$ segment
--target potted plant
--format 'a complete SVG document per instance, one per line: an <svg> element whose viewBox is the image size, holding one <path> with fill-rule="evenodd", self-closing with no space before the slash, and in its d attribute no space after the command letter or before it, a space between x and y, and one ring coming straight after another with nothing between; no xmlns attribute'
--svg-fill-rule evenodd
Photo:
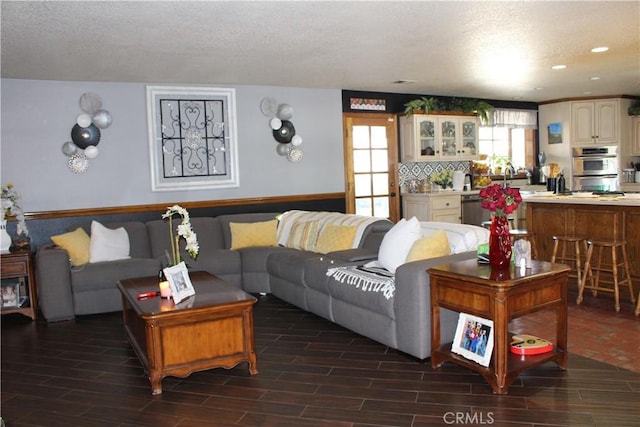
<svg viewBox="0 0 640 427"><path fill-rule="evenodd" d="M430 114L428 113L436 108L437 102L435 98L431 97L432 98L421 97L421 98L413 100L405 104L405 113L408 118L413 114L419 112L424 112L424 114Z"/></svg>
<svg viewBox="0 0 640 427"><path fill-rule="evenodd" d="M410 117L413 113L422 112L428 114L433 111L452 112L460 112L477 114L480 120L484 124L488 124L493 107L485 101L467 98L451 98L448 102L444 102L432 97L428 98L422 97L404 104L406 117Z"/></svg>
<svg viewBox="0 0 640 427"><path fill-rule="evenodd" d="M631 116L640 116L640 99L636 100L629 106L628 111L628 115Z"/></svg>

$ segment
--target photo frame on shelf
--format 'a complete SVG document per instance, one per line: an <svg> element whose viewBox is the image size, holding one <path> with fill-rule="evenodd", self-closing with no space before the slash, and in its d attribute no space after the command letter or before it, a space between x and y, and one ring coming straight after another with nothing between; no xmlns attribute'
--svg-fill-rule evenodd
<svg viewBox="0 0 640 427"><path fill-rule="evenodd" d="M452 352L460 355L481 365L487 367L489 366L494 345L494 329L493 321L465 313L460 313L457 327L451 350Z"/></svg>
<svg viewBox="0 0 640 427"><path fill-rule="evenodd" d="M174 266L164 268L163 271L171 288L173 301L174 300L175 305L179 303L190 296L194 295L195 291L192 283L189 277L187 268L184 262L182 262Z"/></svg>
<svg viewBox="0 0 640 427"><path fill-rule="evenodd" d="M3 280L1 286L0 286L1 304L2 309L15 308L20 307L21 302L20 285L20 281L16 279L17 280Z"/></svg>

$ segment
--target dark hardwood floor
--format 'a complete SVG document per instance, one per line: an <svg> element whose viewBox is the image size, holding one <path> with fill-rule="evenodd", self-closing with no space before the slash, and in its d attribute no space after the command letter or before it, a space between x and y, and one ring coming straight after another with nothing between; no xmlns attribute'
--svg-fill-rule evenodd
<svg viewBox="0 0 640 427"><path fill-rule="evenodd" d="M640 374L580 355L580 325L570 321L569 367L565 372L549 363L522 374L504 396L494 395L480 375L450 364L437 371L432 370L429 363L420 362L269 296L261 297L254 311L259 374L251 377L245 362L231 370L217 369L196 373L184 379L169 377L163 380L163 395L151 396L149 382L125 337L120 313L81 317L74 321L48 324L17 315L2 316L1 415L7 427L32 426L121 426L333 426L434 426L443 425L547 426L640 426ZM598 310L585 303L580 308L572 307L569 312L586 311L582 321L602 324L604 318L617 316L611 306ZM637 334L630 339L636 350L640 320L626 313L624 319ZM530 322L520 321L512 326L517 329L548 323L542 313Z"/></svg>

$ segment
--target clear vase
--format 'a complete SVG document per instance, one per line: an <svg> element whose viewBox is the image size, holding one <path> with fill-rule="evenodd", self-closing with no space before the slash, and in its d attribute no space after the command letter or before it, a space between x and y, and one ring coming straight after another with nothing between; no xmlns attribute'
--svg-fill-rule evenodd
<svg viewBox="0 0 640 427"><path fill-rule="evenodd" d="M510 236L508 220L506 216L499 216L495 215L492 219L490 231L489 250L489 262L492 268L501 269L507 269L510 264L512 253L511 238Z"/></svg>

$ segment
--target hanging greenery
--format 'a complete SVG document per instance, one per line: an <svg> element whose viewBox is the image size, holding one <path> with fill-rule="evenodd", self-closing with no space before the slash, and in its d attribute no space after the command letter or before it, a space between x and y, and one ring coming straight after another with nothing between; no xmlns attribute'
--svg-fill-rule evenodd
<svg viewBox="0 0 640 427"><path fill-rule="evenodd" d="M493 106L484 101L468 98L450 98L446 100L432 97L422 97L404 104L405 108L405 114L409 117L416 111L423 111L425 115L438 111L455 112L474 113L478 115L482 123L488 124Z"/></svg>

